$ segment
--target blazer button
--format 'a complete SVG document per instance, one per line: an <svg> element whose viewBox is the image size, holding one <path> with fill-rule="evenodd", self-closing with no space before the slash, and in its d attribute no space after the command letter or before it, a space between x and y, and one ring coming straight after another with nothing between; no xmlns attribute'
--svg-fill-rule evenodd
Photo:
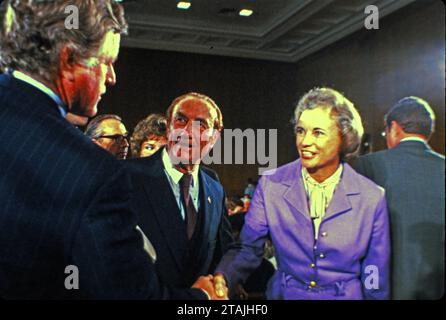
<svg viewBox="0 0 446 320"><path fill-rule="evenodd" d="M315 287L317 286L317 283L314 281L310 281L310 287L314 288Z"/></svg>
<svg viewBox="0 0 446 320"><path fill-rule="evenodd" d="M313 263L311 263L310 266L311 268L315 268L315 264Z"/></svg>
<svg viewBox="0 0 446 320"><path fill-rule="evenodd" d="M322 232L322 237L326 237L327 236L327 232Z"/></svg>
<svg viewBox="0 0 446 320"><path fill-rule="evenodd" d="M325 258L325 255L322 253L320 253L319 257L321 258Z"/></svg>

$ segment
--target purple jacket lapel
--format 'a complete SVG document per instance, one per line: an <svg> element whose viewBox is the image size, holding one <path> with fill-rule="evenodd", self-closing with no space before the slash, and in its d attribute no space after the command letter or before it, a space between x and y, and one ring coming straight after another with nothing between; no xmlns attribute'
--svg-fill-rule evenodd
<svg viewBox="0 0 446 320"><path fill-rule="evenodd" d="M344 163L343 173L340 182L336 188L331 201L326 211L325 215L324 220L327 220L349 211L352 209L351 204L349 200L349 196L353 195L360 194L357 184L355 180L357 173L346 163Z"/></svg>
<svg viewBox="0 0 446 320"><path fill-rule="evenodd" d="M282 177L282 183L288 187L283 196L286 202L294 208L298 213L302 215L308 220L310 220L310 215L308 207L308 202L305 190L301 176L301 165L300 160L296 160L294 166L295 168L288 177ZM292 210L293 214L296 211Z"/></svg>

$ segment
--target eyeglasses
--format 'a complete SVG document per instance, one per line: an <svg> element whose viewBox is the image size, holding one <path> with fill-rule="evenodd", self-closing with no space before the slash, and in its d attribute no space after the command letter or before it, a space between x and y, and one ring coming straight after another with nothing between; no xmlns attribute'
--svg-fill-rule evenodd
<svg viewBox="0 0 446 320"><path fill-rule="evenodd" d="M121 143L125 140L128 141L128 135L114 134L116 135L102 135L97 137L97 139L101 138L105 138L112 139L117 142L120 143Z"/></svg>

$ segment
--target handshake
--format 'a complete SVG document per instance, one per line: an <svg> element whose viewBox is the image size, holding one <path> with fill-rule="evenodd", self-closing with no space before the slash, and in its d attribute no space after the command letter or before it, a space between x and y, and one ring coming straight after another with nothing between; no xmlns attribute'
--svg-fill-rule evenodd
<svg viewBox="0 0 446 320"><path fill-rule="evenodd" d="M208 296L211 300L228 300L228 289L226 285L226 282L222 274L216 274L214 275L200 276L192 286L192 288L196 288L205 291Z"/></svg>

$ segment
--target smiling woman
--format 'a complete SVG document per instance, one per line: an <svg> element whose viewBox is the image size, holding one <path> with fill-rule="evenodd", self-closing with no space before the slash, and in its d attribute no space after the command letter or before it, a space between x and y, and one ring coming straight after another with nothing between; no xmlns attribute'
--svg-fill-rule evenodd
<svg viewBox="0 0 446 320"><path fill-rule="evenodd" d="M240 238L241 246L232 248L224 257L218 267L216 278L225 277L231 288L244 281L260 262L266 238L270 236L274 246L279 267L270 281L266 294L268 299L387 299L389 294L389 235L387 207L383 190L369 180L355 172L344 160L354 155L358 150L363 132L361 118L351 102L338 92L328 88L315 88L301 98L295 110L296 145L301 159L280 167L273 173L262 177L253 197Z"/></svg>
<svg viewBox="0 0 446 320"><path fill-rule="evenodd" d="M306 110L301 114L296 131L296 143L302 164L318 182L322 182L336 171L340 162L340 149L342 142L340 132L336 123L330 114L330 109L321 107L310 110Z"/></svg>

